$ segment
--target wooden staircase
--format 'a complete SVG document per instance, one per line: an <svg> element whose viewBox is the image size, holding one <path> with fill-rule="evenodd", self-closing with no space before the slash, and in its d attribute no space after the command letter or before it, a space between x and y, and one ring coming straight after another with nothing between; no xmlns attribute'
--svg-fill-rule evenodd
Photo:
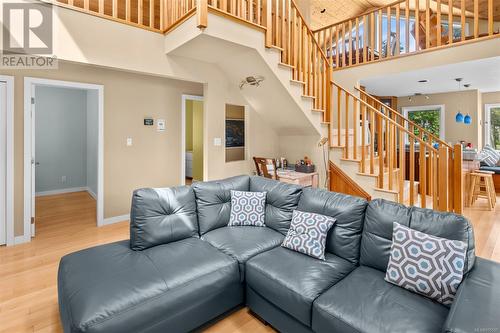
<svg viewBox="0 0 500 333"><path fill-rule="evenodd" d="M335 82L334 69L361 61L375 61L373 44L370 51L366 38L360 43L360 17L349 21L347 31L355 31L349 38L349 44L356 35L355 45L362 45L362 50L339 44L339 31L345 36L346 27L345 22L327 30L313 32L304 19L294 0L144 0L150 2L147 11L141 6L135 9L126 7L122 17L111 18L119 21L129 22L133 12L137 21L132 23L156 32L170 33L196 15L196 26L201 29L209 28L208 14L212 13L261 31L265 34L264 42L266 47L280 53L282 57L277 65L290 71L290 89L302 89L302 99L312 102L310 112L321 115L321 124L327 128L330 146L330 189L371 198L379 197L402 203L458 213L462 213L462 147L458 145L452 147L442 140L356 87L342 87ZM121 15L121 0L113 0L111 10L112 15ZM338 53L343 50L356 55L340 62ZM362 17L367 26L371 24L368 17L374 17L371 12ZM99 16L106 16L106 11L100 7L103 1L98 1ZM398 2L396 16L398 21L403 2ZM392 6L387 8L388 17L392 16ZM74 3L70 1L64 6L71 7ZM89 7L89 1L84 1L84 6ZM125 5L130 7L130 1L126 0ZM495 33L489 28L490 37ZM388 52L387 56L399 56ZM493 21L489 16L488 25ZM386 38L391 38L390 30Z"/></svg>

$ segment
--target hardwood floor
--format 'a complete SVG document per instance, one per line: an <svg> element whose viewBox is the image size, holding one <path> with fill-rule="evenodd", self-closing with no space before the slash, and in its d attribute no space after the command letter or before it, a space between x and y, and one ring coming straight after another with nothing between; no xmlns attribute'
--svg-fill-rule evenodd
<svg viewBox="0 0 500 333"><path fill-rule="evenodd" d="M9 247L0 247L0 333L49 332L62 332L59 320L56 279L59 260L65 254L85 248L128 238L129 232L128 222L124 222L97 228L95 217L95 202L85 191L63 195L40 197L36 199L37 223L37 234L31 243ZM476 254L500 262L500 195L495 211L486 211L486 201L480 200L471 208L466 208L465 215L474 223L476 242ZM248 309L244 308L209 327L204 331L212 333L250 333L273 332L273 329L248 313Z"/></svg>

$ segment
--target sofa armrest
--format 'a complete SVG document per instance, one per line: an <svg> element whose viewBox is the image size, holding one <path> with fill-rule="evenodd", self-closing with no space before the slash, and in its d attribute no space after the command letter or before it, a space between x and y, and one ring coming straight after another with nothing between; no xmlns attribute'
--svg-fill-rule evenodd
<svg viewBox="0 0 500 333"><path fill-rule="evenodd" d="M457 292L455 300L451 307L447 318L443 327L443 332L462 333L491 333L500 332L500 264L492 261L477 257L474 267L470 273L463 280Z"/></svg>

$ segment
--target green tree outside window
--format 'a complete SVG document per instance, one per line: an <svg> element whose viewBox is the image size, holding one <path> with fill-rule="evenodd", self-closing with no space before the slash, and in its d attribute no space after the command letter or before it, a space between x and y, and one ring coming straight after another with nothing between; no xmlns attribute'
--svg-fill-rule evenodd
<svg viewBox="0 0 500 333"><path fill-rule="evenodd" d="M417 111L408 111L408 118L412 121L425 129L431 133L435 136L439 138L440 136L440 110L421 110ZM414 134L418 136L420 132L418 128L414 128ZM424 135L424 139L428 139L426 135Z"/></svg>
<svg viewBox="0 0 500 333"><path fill-rule="evenodd" d="M491 108L490 111L490 142L492 147L497 150L500 150L500 108Z"/></svg>

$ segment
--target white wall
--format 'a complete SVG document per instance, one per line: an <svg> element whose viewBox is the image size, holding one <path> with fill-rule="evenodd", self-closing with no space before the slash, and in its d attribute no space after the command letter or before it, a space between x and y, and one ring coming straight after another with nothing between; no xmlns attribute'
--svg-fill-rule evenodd
<svg viewBox="0 0 500 333"><path fill-rule="evenodd" d="M87 186L89 191L96 199L97 189L98 161L98 96L98 92L95 90L87 90L86 117L86 149L87 147L86 156L86 174Z"/></svg>
<svg viewBox="0 0 500 333"><path fill-rule="evenodd" d="M35 158L37 163L36 170L35 187L37 193L72 188L85 187L87 183L86 157L87 153L86 140L86 118L87 98L85 90L41 86L37 86L35 92L36 99L35 118L35 134L36 138L35 149Z"/></svg>

